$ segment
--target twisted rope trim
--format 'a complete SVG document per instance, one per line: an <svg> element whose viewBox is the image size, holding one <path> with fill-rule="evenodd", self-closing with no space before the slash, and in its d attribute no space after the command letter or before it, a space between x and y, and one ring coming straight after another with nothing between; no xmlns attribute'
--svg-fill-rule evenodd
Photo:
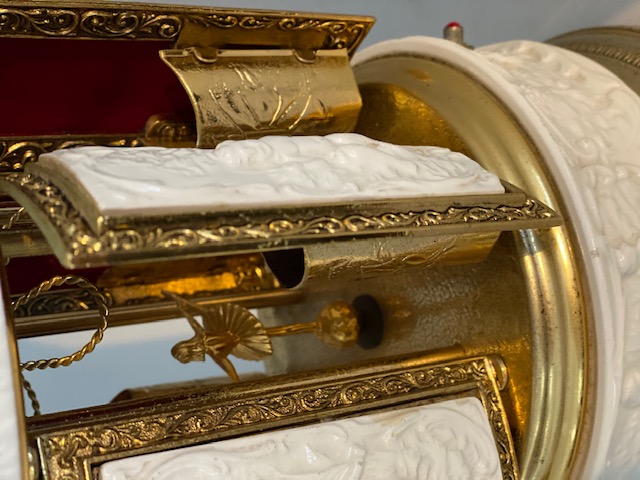
<svg viewBox="0 0 640 480"><path fill-rule="evenodd" d="M57 368L61 366L69 366L71 363L79 361L94 350L96 346L100 343L108 326L108 319L109 311L107 298L103 295L97 287L85 279L72 275L56 276L42 283L17 299L12 304L14 311L19 307L25 304L54 287L61 286L65 284L77 286L86 290L94 297L98 306L98 310L101 321L98 327L87 344L86 344L79 350L70 355L57 358L43 359L21 363L20 367L22 371L33 371L37 369L42 370L49 368Z"/></svg>

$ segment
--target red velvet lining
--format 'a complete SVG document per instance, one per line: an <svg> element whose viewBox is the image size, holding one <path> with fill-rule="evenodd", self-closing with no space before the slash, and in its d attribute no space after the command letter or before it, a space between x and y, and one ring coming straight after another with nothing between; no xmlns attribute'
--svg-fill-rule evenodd
<svg viewBox="0 0 640 480"><path fill-rule="evenodd" d="M0 41L0 57L2 64L0 79L0 89L3 93L3 107L0 114L0 136L19 135L46 135L68 133L136 133L141 131L150 116L156 114L171 114L192 121L194 117L189 98L173 72L161 60L158 53L160 49L172 48L167 42L143 41L44 40L35 39L5 38Z"/></svg>
<svg viewBox="0 0 640 480"><path fill-rule="evenodd" d="M194 114L188 97L176 76L160 59L158 50L172 48L169 42L118 40L111 41L1 38L0 43L0 59L2 67L0 75L0 89L3 93L3 106L0 112L0 136L29 136L63 134L135 134L142 131L149 117L156 114L168 114L188 122L194 122ZM11 294L24 292L55 275L62 275L70 271L63 269L53 256L12 259L7 268ZM84 269L71 272L95 282L103 269Z"/></svg>
<svg viewBox="0 0 640 480"><path fill-rule="evenodd" d="M9 282L9 290L12 295L26 292L32 288L37 286L43 281L48 280L54 276L59 275L71 274L83 277L95 284L99 276L106 269L102 268L80 269L71 271L63 268L54 256L41 256L37 257L28 257L11 259L9 263L6 267L7 275Z"/></svg>

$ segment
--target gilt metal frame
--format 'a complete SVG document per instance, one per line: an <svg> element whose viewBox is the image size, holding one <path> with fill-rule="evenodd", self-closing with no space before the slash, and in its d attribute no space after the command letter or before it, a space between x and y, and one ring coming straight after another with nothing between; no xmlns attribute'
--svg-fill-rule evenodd
<svg viewBox="0 0 640 480"><path fill-rule="evenodd" d="M505 372L500 370L500 361L485 357L478 357L444 361L426 353L392 360L387 359L357 366L265 379L258 381L183 392L177 395L121 402L80 411L29 418L28 428L31 441L37 443L44 477L49 480L88 480L96 478L96 467L107 461L230 438L280 428L284 428L348 416L361 415L387 409L398 409L408 406L473 396L482 402L494 437L504 478L518 479L518 469L509 427L498 389L506 383Z"/></svg>

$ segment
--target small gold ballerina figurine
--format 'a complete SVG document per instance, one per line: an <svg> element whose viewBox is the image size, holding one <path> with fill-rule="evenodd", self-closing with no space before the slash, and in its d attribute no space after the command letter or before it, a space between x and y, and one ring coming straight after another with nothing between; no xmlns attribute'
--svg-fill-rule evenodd
<svg viewBox="0 0 640 480"><path fill-rule="evenodd" d="M233 381L239 381L238 375L228 356L232 355L247 360L261 360L274 353L270 337L307 333L314 333L326 344L337 347L347 347L359 342L360 326L361 321L354 306L345 302L333 303L323 309L314 322L302 323L278 327L266 327L248 310L236 304L228 303L204 307L188 301L173 293L164 291L164 295L176 301L178 308L191 325L195 333L193 338L177 343L171 350L172 355L182 363L205 360L205 356L209 355L226 373ZM381 315L378 310L379 323L377 344L381 340L382 330ZM202 325L195 319L194 315L202 315ZM376 345L368 346L361 343L362 347L369 348ZM375 302L372 298L369 302Z"/></svg>

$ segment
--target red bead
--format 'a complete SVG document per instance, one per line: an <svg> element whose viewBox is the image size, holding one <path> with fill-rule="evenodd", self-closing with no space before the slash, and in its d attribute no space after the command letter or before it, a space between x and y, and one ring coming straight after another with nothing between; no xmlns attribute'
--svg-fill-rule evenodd
<svg viewBox="0 0 640 480"><path fill-rule="evenodd" d="M446 26L447 29L460 28L462 28L462 25L459 23L454 21L449 23Z"/></svg>

